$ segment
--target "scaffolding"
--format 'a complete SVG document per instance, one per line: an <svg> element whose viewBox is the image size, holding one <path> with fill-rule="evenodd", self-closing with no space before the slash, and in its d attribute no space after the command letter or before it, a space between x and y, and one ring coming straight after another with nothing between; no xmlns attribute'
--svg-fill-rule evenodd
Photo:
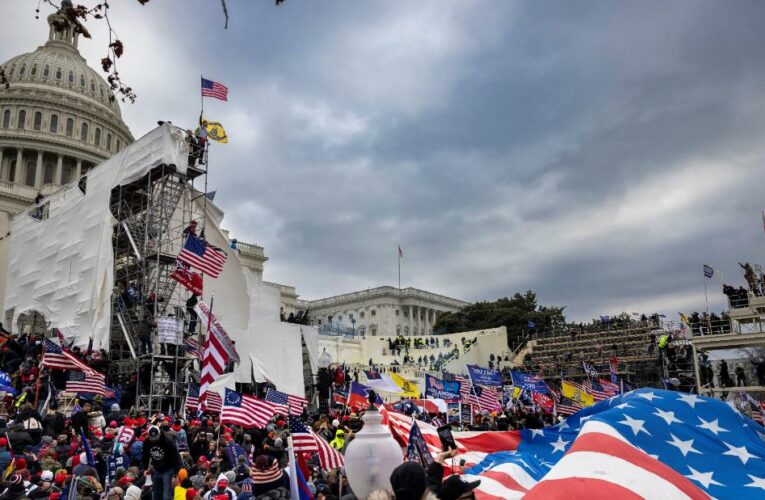
<svg viewBox="0 0 765 500"><path fill-rule="evenodd" d="M191 294L171 276L176 269L176 257L183 245L186 230L192 220L203 221L204 212L195 210L194 196L203 197L207 187L207 157L205 149L199 156L199 165L189 166L183 174L174 165L160 164L137 181L112 189L111 211L115 218L113 235L114 277L110 347L110 375L114 378L126 382L136 377L136 406L151 413L181 409L190 371L195 358L188 356L184 348L184 335L197 335L195 323L186 313L186 303ZM204 191L200 193L194 189L194 181L198 178L204 183ZM162 344L159 337L160 324L164 334ZM172 333L173 342L168 342L167 331Z"/></svg>

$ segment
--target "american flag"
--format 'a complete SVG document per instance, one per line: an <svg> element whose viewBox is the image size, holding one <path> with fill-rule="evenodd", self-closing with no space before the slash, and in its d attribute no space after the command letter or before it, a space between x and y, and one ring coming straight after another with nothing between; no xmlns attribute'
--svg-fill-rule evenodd
<svg viewBox="0 0 765 500"><path fill-rule="evenodd" d="M88 373L75 370L69 370L69 377L65 385L65 390L69 392L82 393L91 393L103 396L105 392L105 384L104 375L94 372Z"/></svg>
<svg viewBox="0 0 765 500"><path fill-rule="evenodd" d="M185 338L184 343L187 355L197 358L201 359L203 352L199 343L196 338L192 337Z"/></svg>
<svg viewBox="0 0 765 500"><path fill-rule="evenodd" d="M311 429L306 428L307 432L312 438L316 449L312 451L318 451L321 465L323 469L329 470L339 468L344 466L344 457L339 451L331 447L329 443L323 438L315 433ZM311 445L306 437L301 436L301 440L304 442L303 446L309 449ZM296 448L295 451L298 451L294 432L293 435L293 444ZM290 420L296 420L293 416Z"/></svg>
<svg viewBox="0 0 765 500"><path fill-rule="evenodd" d="M665 499L760 498L765 488L765 447L758 432L762 428L720 400L684 393L652 389L639 389L586 408L554 427L504 432L453 432L460 453L453 460L466 459L465 481L482 480L475 491L477 500L504 498L544 499L551 498L657 498ZM418 423L429 446L434 445L440 451L437 434L432 426ZM396 438L405 443L409 435L401 432L406 423L390 426ZM395 419L411 422L409 418L399 414Z"/></svg>
<svg viewBox="0 0 765 500"><path fill-rule="evenodd" d="M188 411L196 412L199 407L199 396L200 388L199 384L193 383L189 383L185 407ZM206 409L213 413L220 413L222 409L222 400L219 394L212 392L208 392L206 400Z"/></svg>
<svg viewBox="0 0 765 500"><path fill-rule="evenodd" d="M97 372L92 369L79 359L67 349L64 349L51 340L47 338L43 340L43 346L44 350L41 362L41 365L53 369L80 370L84 372L93 374Z"/></svg>
<svg viewBox="0 0 765 500"><path fill-rule="evenodd" d="M457 375L447 372L443 372L443 380L448 381L455 381L460 383L460 392L463 404L464 403L477 405L481 410L487 410L492 411L501 409L499 401L500 393L494 388L476 385L474 390L473 386L468 378Z"/></svg>
<svg viewBox="0 0 765 500"><path fill-rule="evenodd" d="M600 383L596 380L586 380L581 384L584 391L592 395L595 402L596 401L601 401L611 396L608 393Z"/></svg>
<svg viewBox="0 0 765 500"><path fill-rule="evenodd" d="M192 234L188 234L184 245L177 258L179 262L187 264L214 278L219 276L227 259L227 254L222 250L207 243L204 239L198 238Z"/></svg>
<svg viewBox="0 0 765 500"><path fill-rule="evenodd" d="M603 389L608 395L610 397L618 395L620 392L620 388L618 384L609 381L601 378L602 379L598 379L599 384L601 385Z"/></svg>
<svg viewBox="0 0 765 500"><path fill-rule="evenodd" d="M297 453L311 453L318 452L319 450L315 437L306 426L296 417L289 417L290 433L292 437L294 451Z"/></svg>
<svg viewBox="0 0 765 500"><path fill-rule="evenodd" d="M749 404L751 415L752 420L762 425L765 425L765 422L763 416L763 403L762 403L747 393L742 391L741 398Z"/></svg>
<svg viewBox="0 0 765 500"><path fill-rule="evenodd" d="M279 406L281 412L285 414L299 415L303 413L303 409L307 404L306 399L269 388L266 395L266 400Z"/></svg>
<svg viewBox="0 0 765 500"><path fill-rule="evenodd" d="M226 388L221 417L221 423L230 423L249 428L256 427L264 429L276 412L276 407L272 404L250 395L244 395Z"/></svg>
<svg viewBox="0 0 765 500"><path fill-rule="evenodd" d="M212 97L220 100L227 101L228 88L220 83L210 80L208 80L203 77L201 79L201 93L203 97Z"/></svg>
<svg viewBox="0 0 765 500"><path fill-rule="evenodd" d="M557 404L557 413L564 416L571 415L582 409L582 406L577 402L567 397L563 396Z"/></svg>

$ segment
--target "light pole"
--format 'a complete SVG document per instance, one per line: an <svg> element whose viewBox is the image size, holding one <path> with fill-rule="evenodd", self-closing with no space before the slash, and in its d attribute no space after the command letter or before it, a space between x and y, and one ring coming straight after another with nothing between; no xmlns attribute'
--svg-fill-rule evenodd
<svg viewBox="0 0 765 500"><path fill-rule="evenodd" d="M329 403L331 383L330 377L328 369L332 361L331 354L327 353L325 348L319 356L317 360L318 369L317 382L317 388L319 399L319 411L322 413L327 413L329 408Z"/></svg>
<svg viewBox="0 0 765 500"><path fill-rule="evenodd" d="M355 327L356 319L352 317L351 319L352 327L352 331L354 338L355 336Z"/></svg>

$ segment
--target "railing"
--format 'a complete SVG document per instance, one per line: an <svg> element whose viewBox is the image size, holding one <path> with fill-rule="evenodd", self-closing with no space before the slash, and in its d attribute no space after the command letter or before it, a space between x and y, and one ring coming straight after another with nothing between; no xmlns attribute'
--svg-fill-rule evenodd
<svg viewBox="0 0 765 500"><path fill-rule="evenodd" d="M386 295L399 294L400 298L420 298L434 302L440 302L451 306L460 308L465 306L469 303L441 295L412 288L399 289L391 286L383 286L367 290L338 295L333 297L311 301L310 302L311 307L315 309L318 308L356 300L373 298Z"/></svg>
<svg viewBox="0 0 765 500"><path fill-rule="evenodd" d="M320 335L333 336L356 337L358 334L354 329L335 324L323 324L318 327L318 332Z"/></svg>
<svg viewBox="0 0 765 500"><path fill-rule="evenodd" d="M700 336L720 334L727 334L732 333L731 324L729 318L700 318L697 320L693 319L689 321L690 330L693 336Z"/></svg>

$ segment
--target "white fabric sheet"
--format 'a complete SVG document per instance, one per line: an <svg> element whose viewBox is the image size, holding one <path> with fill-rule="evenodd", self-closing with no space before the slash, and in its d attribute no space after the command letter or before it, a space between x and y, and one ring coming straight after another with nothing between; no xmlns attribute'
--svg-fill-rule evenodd
<svg viewBox="0 0 765 500"><path fill-rule="evenodd" d="M109 203L112 188L135 181L160 164L174 164L184 173L187 160L187 148L182 132L168 123L153 130L103 163L88 172L86 194L81 193L76 180L50 196L49 219L38 220L31 217L29 212L22 212L13 219L11 227L11 243L6 290L5 309L14 311L13 324L21 313L36 310L42 313L50 323L50 327L59 328L67 338L74 338L76 345L85 346L92 336L94 349L108 349L113 281L112 227L114 219L110 212Z"/></svg>

